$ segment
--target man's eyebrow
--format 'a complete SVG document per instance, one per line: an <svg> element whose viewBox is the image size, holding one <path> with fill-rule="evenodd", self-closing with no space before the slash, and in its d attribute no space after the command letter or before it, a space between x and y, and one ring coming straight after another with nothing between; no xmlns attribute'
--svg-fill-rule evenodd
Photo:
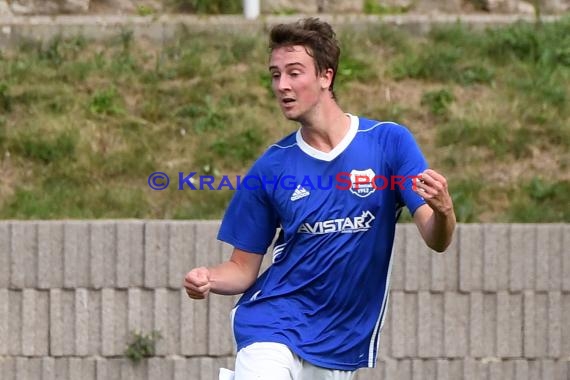
<svg viewBox="0 0 570 380"><path fill-rule="evenodd" d="M297 66L305 67L305 65L300 62L293 62L285 65L285 67ZM275 65L271 65L273 66L269 66L269 70L274 70L279 68Z"/></svg>

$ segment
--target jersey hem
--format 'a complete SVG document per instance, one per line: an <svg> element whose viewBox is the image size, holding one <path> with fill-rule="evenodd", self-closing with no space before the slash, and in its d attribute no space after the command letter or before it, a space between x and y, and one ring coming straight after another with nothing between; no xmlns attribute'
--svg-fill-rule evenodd
<svg viewBox="0 0 570 380"><path fill-rule="evenodd" d="M266 339L258 339L248 340L244 343L238 345L238 351L252 344L256 343L267 342L285 344L291 351L302 359L316 366L332 370L355 371L361 368L373 368L368 365L368 360L363 361L353 364L323 361L311 355L308 355L290 342L289 340L274 337Z"/></svg>

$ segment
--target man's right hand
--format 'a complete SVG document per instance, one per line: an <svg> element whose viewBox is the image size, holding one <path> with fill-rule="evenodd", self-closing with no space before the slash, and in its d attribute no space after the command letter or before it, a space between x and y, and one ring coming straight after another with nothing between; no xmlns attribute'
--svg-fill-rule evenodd
<svg viewBox="0 0 570 380"><path fill-rule="evenodd" d="M210 291L211 287L210 278L210 274L209 270L205 267L199 267L193 269L186 274L184 281L184 286L189 297L193 299L205 299L208 295Z"/></svg>

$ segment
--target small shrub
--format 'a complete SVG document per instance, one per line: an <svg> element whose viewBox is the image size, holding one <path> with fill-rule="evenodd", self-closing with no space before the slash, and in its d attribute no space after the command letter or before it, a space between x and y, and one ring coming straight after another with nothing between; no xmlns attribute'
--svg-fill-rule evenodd
<svg viewBox="0 0 570 380"><path fill-rule="evenodd" d="M120 96L114 88L109 88L97 91L91 98L89 105L89 111L94 114L105 115L113 115L120 114L122 110L119 104L120 100Z"/></svg>
<svg viewBox="0 0 570 380"><path fill-rule="evenodd" d="M449 105L455 101L455 97L452 92L447 89L441 89L441 90L425 92L422 96L421 104L427 106L432 114L436 116L444 116L448 114L449 110Z"/></svg>
<svg viewBox="0 0 570 380"><path fill-rule="evenodd" d="M124 353L126 357L136 364L140 362L143 358L150 357L154 356L156 351L156 342L163 337L161 335L158 331L153 331L149 334L145 334L137 332L132 333L133 337L131 343L129 343Z"/></svg>
<svg viewBox="0 0 570 380"><path fill-rule="evenodd" d="M487 32L487 37L485 46L485 50L489 57L501 62L508 62L508 58L514 58L525 61L536 61L539 55L540 46L539 37L536 30L529 24L518 23L504 29L491 30Z"/></svg>

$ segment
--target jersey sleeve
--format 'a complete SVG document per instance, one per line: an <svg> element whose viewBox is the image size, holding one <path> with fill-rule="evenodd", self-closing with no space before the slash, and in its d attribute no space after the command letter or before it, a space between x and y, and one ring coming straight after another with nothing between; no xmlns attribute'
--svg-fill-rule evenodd
<svg viewBox="0 0 570 380"><path fill-rule="evenodd" d="M261 178L263 178L257 162L250 171L242 180L241 184L236 191L224 215L218 235L218 239L246 252L261 254L265 254L275 235L279 222L277 214Z"/></svg>
<svg viewBox="0 0 570 380"><path fill-rule="evenodd" d="M399 132L395 153L395 174L405 178L404 186L397 188L400 196L412 215L413 215L417 208L426 203L425 200L413 191L413 178L428 168L428 164L421 151L418 145L410 131L403 126Z"/></svg>

